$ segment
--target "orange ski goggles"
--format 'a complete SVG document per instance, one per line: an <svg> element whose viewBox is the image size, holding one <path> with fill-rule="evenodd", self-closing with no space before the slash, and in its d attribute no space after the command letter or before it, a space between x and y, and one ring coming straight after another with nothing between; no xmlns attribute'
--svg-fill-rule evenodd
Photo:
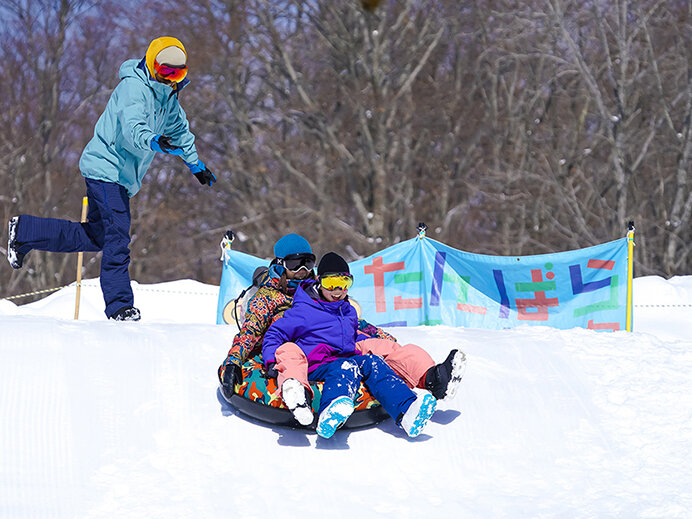
<svg viewBox="0 0 692 519"><path fill-rule="evenodd" d="M334 290L348 290L353 284L353 275L344 273L342 274L330 274L324 275L320 277L320 286L325 289L329 291Z"/></svg>
<svg viewBox="0 0 692 519"><path fill-rule="evenodd" d="M157 74L163 78L170 81L176 82L176 83L181 81L186 77L188 70L187 65L175 66L163 64L159 64L155 59L154 64L154 68Z"/></svg>

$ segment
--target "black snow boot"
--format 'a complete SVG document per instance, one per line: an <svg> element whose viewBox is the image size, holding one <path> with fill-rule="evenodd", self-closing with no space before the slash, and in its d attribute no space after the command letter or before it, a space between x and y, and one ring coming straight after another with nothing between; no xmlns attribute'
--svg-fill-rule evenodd
<svg viewBox="0 0 692 519"><path fill-rule="evenodd" d="M117 321L139 321L141 318L141 314L139 310L134 307L123 307L110 316L110 319Z"/></svg>
<svg viewBox="0 0 692 519"><path fill-rule="evenodd" d="M466 362L466 357L464 353L455 349L450 352L446 360L442 363L432 367L427 372L425 376L425 388L432 393L435 398L439 400L447 398L451 398L455 395L464 373Z"/></svg>

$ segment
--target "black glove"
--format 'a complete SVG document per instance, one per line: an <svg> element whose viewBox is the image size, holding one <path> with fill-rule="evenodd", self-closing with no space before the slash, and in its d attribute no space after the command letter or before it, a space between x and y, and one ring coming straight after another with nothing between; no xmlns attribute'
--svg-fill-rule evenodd
<svg viewBox="0 0 692 519"><path fill-rule="evenodd" d="M266 366L265 370L266 378L277 378L278 376L278 372L276 368L276 364L275 362L271 362Z"/></svg>
<svg viewBox="0 0 692 519"><path fill-rule="evenodd" d="M185 162L191 172L197 179L202 185L208 185L211 187L216 180L216 178L214 175L201 160L194 164Z"/></svg>
<svg viewBox="0 0 692 519"><path fill-rule="evenodd" d="M205 168L204 170L193 174L202 185L207 185L211 187L216 180L215 176L209 169Z"/></svg>
<svg viewBox="0 0 692 519"><path fill-rule="evenodd" d="M172 144L170 138L162 135L157 135L151 140L150 145L151 149L158 152L165 153L173 155L182 155L183 151L181 147Z"/></svg>
<svg viewBox="0 0 692 519"><path fill-rule="evenodd" d="M219 371L221 386L221 390L224 396L228 400L235 392L235 386L243 382L242 368L236 364L232 363L228 363L223 370L223 375L221 375L222 365L219 369Z"/></svg>

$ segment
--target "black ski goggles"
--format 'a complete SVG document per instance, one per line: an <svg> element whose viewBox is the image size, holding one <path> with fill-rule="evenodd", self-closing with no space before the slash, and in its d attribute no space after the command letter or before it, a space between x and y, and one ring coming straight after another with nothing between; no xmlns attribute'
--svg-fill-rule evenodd
<svg viewBox="0 0 692 519"><path fill-rule="evenodd" d="M295 272L299 271L301 268L305 268L309 273L314 267L316 258L314 254L308 253L299 253L295 254L290 254L280 260L282 265L288 270Z"/></svg>

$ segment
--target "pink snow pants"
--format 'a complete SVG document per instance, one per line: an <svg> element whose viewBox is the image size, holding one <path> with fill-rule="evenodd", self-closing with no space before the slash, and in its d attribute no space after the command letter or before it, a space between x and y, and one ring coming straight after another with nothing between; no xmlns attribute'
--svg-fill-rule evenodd
<svg viewBox="0 0 692 519"><path fill-rule="evenodd" d="M427 371L435 365L431 356L420 347L414 344L401 345L393 341L384 339L370 338L356 343L357 348L364 354L380 355L399 377L410 387L422 387L423 378ZM280 389L284 381L293 377L299 381L312 393L308 380L308 363L305 354L295 343L287 342L278 348L275 354L276 366L278 373L277 384Z"/></svg>

